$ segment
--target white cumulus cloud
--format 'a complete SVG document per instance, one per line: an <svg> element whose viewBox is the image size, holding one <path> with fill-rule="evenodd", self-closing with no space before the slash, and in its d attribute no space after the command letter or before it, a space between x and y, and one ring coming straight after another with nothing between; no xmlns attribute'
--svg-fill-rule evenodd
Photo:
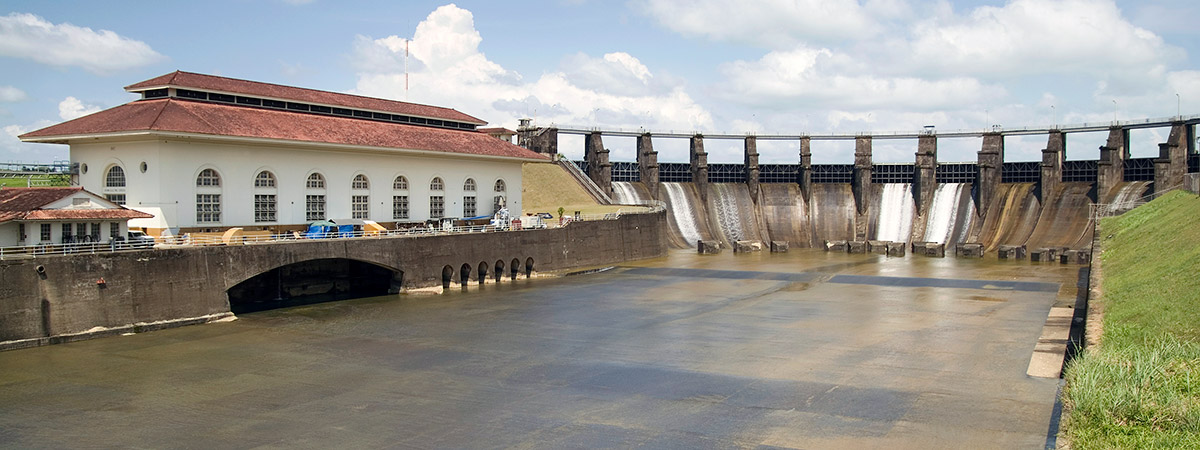
<svg viewBox="0 0 1200 450"><path fill-rule="evenodd" d="M352 59L358 70L356 93L456 108L492 123L513 126L517 118L533 116L539 123L580 124L604 123L609 126L687 129L703 128L711 124L711 115L694 101L680 84L671 82L672 77L658 74L631 54L617 51L598 57L581 54L565 56L561 70L548 72L531 81L487 58L478 48L483 38L475 28L472 12L453 5L438 8L419 24L411 41L395 35L376 39L361 36L355 41ZM405 93L405 45L409 49L408 68L410 89Z"/></svg>
<svg viewBox="0 0 1200 450"><path fill-rule="evenodd" d="M85 104L81 101L73 96L69 96L59 103L58 107L60 119L70 120L91 114L102 110L101 106Z"/></svg>
<svg viewBox="0 0 1200 450"><path fill-rule="evenodd" d="M54 24L36 15L15 12L5 16L0 16L0 55L31 60L53 66L77 66L96 74L104 74L154 63L166 59L144 42L121 36L110 30L95 30L66 23Z"/></svg>
<svg viewBox="0 0 1200 450"><path fill-rule="evenodd" d="M1131 70L1141 75L1160 69L1166 62L1182 56L1178 49L1166 45L1160 37L1149 31L1131 24L1111 0L1015 0L1001 7L983 6L964 16L949 14L918 23L913 27L911 60L924 62L928 68L962 74L991 75L1009 75L1082 72L1100 74Z"/></svg>

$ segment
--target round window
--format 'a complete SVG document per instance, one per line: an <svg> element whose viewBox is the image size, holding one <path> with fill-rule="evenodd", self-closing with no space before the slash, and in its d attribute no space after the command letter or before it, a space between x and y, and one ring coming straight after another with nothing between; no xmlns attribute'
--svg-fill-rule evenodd
<svg viewBox="0 0 1200 450"><path fill-rule="evenodd" d="M86 163L84 163L80 165L80 167L81 173L86 174L88 170L88 167Z"/></svg>
<svg viewBox="0 0 1200 450"><path fill-rule="evenodd" d="M147 163L143 161L140 165L140 170L143 174L144 173L147 171L148 167Z"/></svg>

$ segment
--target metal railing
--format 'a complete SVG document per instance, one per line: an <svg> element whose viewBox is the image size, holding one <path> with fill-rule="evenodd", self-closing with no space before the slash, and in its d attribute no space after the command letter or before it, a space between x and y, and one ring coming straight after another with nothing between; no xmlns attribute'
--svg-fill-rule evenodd
<svg viewBox="0 0 1200 450"><path fill-rule="evenodd" d="M377 231L331 232L311 237L301 232L273 234L259 234L255 233L239 235L227 238L213 234L172 236L160 238L156 243L133 241L114 241L103 243L42 244L23 246L0 247L0 260L36 258L40 256L109 253L204 246L249 245L323 240L372 239L391 237L414 237L497 232L517 232L562 227L576 221L617 220L623 215L653 213L665 210L665 203L657 201L644 205L650 209L620 209L615 212L599 214L583 214L549 222L543 222L529 227L512 225L506 226L482 225L471 226L425 227Z"/></svg>

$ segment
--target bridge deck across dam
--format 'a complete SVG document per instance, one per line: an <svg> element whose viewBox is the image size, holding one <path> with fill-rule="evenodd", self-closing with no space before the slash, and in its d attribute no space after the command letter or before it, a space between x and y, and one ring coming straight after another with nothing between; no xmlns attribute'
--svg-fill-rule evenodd
<svg viewBox="0 0 1200 450"><path fill-rule="evenodd" d="M341 240L314 240L246 245L192 247L114 253L44 256L26 259L0 261L0 343L16 341L20 347L53 342L53 338L92 330L223 315L230 313L230 289L261 274L301 263L326 260L350 260L377 266L399 276L391 281L406 289L442 286L448 266L455 281L478 281L500 265L509 266L514 259L521 263L521 271L551 271L611 264L659 256L666 252L665 213L624 214L613 220L581 221L559 228L525 231Z"/></svg>

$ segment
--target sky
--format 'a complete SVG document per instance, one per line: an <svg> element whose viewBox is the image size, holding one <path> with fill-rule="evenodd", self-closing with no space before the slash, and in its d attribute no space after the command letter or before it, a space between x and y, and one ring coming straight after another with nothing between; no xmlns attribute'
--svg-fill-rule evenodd
<svg viewBox="0 0 1200 450"><path fill-rule="evenodd" d="M5 0L0 19L0 162L45 162L68 159L67 145L20 143L17 135L136 100L122 87L177 70L451 107L512 130L523 116L541 126L735 134L802 134L914 131L931 124L938 130L1006 128L1130 120L1200 114L1200 66L1190 57L1200 51L1200 29L1188 21L1200 15L1200 2L1189 0L931 0L757 0L508 1L335 2L328 0L218 0L179 3ZM1096 159L1107 133L1068 134L1067 159ZM917 142L905 140L875 140L875 162L912 162ZM939 161L974 161L981 139L939 139ZM1006 160L1038 161L1045 136L1007 137ZM815 163L852 163L853 141L814 141ZM758 144L762 163L796 163L799 142L763 141ZM711 162L741 162L741 140L706 140ZM1168 129L1134 131L1133 156L1154 156ZM687 139L655 139L662 162L687 162ZM606 137L613 161L634 161L634 138ZM558 149L572 159L582 159L583 137L562 135Z"/></svg>

